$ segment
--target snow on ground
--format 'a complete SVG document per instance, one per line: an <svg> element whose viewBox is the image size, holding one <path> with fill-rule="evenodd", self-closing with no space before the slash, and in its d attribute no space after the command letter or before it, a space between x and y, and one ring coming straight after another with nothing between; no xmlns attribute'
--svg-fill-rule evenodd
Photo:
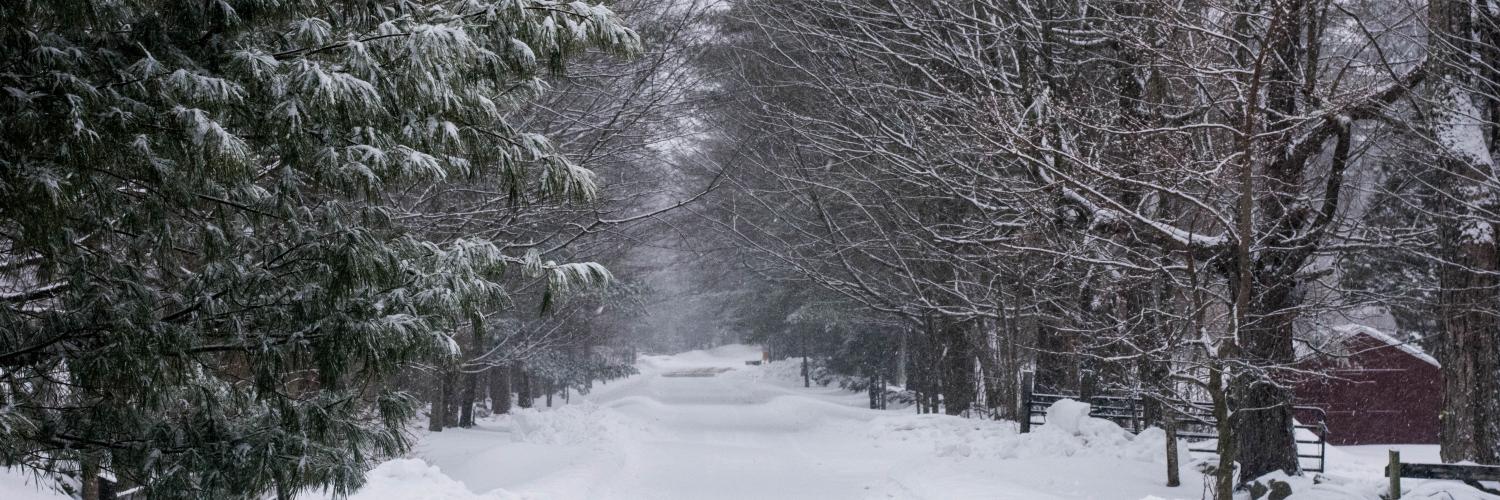
<svg viewBox="0 0 1500 500"><path fill-rule="evenodd" d="M642 357L640 375L607 384L563 407L531 409L486 420L474 429L453 429L425 436L414 458L395 461L372 472L372 483L354 497L361 500L412 499L739 499L743 498L870 499L1197 499L1203 496L1203 477L1184 464L1180 488L1164 487L1164 434L1154 429L1135 437L1109 422L1087 417L1087 405L1066 403L1054 408L1047 425L1021 435L1014 423L913 413L913 409L869 410L866 395L825 387L802 388L796 361L749 367L743 362L760 358L758 347L728 346L676 355ZM1383 485L1384 446L1330 448L1330 474L1320 479L1290 478L1299 489L1293 500L1377 499ZM1496 499L1455 483L1407 480L1409 498ZM1400 447L1409 461L1435 461L1435 447Z"/></svg>
<svg viewBox="0 0 1500 500"><path fill-rule="evenodd" d="M56 492L52 484L40 484L36 477L20 470L0 467L0 499L9 500L66 500L71 497Z"/></svg>
<svg viewBox="0 0 1500 500"><path fill-rule="evenodd" d="M1047 425L1021 435L1014 423L914 413L912 409L869 410L867 396L827 387L802 388L796 361L749 367L743 361L759 359L760 350L749 346L730 346L672 356L643 356L639 375L603 385L563 406L530 409L482 420L477 427L425 434L411 457L389 461L369 473L369 483L350 498L357 500L635 499L987 499L1044 500L1067 499L1202 499L1204 478L1184 463L1180 488L1164 487L1164 433L1152 429L1134 437L1110 422L1087 417L1087 406L1068 402L1052 408ZM1381 472L1389 446L1329 447L1329 474L1288 479L1297 491L1291 500L1376 500L1386 484ZM1406 480L1407 499L1500 500L1454 482ZM13 471L0 474L0 498L34 500L65 498L38 493ZM1436 446L1398 446L1407 462L1437 462Z"/></svg>

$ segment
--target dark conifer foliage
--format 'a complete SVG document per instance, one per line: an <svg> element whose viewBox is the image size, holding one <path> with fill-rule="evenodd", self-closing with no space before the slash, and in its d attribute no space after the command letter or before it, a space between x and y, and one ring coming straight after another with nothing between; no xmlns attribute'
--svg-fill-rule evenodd
<svg viewBox="0 0 1500 500"><path fill-rule="evenodd" d="M624 55L639 52L639 37L602 7L533 1L339 2L247 1L18 1L0 7L0 211L0 449L0 461L46 471L107 470L158 498L244 498L317 486L344 493L359 485L372 461L401 452L409 443L404 426L417 410L417 399L382 382L416 360L452 360L462 331L482 312L505 303L505 269L543 277L554 291L604 281L609 273L594 264L556 264L502 251L508 242L478 238L434 239L404 227L403 199L413 189L455 179L522 197L588 201L596 194L595 176L556 151L548 138L513 127L506 114L544 91L541 77L564 72L570 59L590 48Z"/></svg>

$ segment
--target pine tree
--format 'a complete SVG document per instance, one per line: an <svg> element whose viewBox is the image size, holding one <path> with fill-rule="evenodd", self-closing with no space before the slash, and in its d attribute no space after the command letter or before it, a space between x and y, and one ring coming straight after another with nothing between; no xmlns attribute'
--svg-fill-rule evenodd
<svg viewBox="0 0 1500 500"><path fill-rule="evenodd" d="M596 191L591 174L555 152L546 138L510 127L506 110L545 90L540 77L565 70L568 58L590 48L625 54L638 50L638 37L603 7L536 0L318 2L297 0L56 2L25 0L0 4L0 88L0 276L0 380L5 388L0 416L0 462L65 473L92 463L144 488L152 498L244 498L317 486L342 494L358 486L372 461L407 449L404 425L416 413L416 399L379 382L415 360L450 360L468 318L506 297L498 278L508 265L523 263L557 289L609 279L608 273L593 263L558 265L506 255L495 242L467 238L439 245L407 232L392 200L446 178L464 176L518 194L537 191L563 199L588 199Z"/></svg>

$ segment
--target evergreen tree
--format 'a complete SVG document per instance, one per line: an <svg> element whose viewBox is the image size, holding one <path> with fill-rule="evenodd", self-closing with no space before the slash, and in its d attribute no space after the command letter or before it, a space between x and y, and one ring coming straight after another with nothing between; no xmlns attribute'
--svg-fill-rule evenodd
<svg viewBox="0 0 1500 500"><path fill-rule="evenodd" d="M107 470L158 498L247 498L317 486L342 494L358 486L372 461L407 449L404 425L417 408L413 396L386 388L381 379L416 359L450 359L469 324L506 296L498 280L507 264L521 264L556 289L608 279L607 271L595 264L555 264L506 255L495 242L470 238L436 244L405 231L395 200L449 177L466 177L514 192L587 200L596 190L590 173L557 154L545 138L509 126L507 110L545 90L539 77L563 71L568 58L592 47L622 54L637 51L638 37L603 7L538 0L339 1L228 0L215 2L126 0L95 2L21 0L0 4L0 88L0 294L0 461L46 471Z"/></svg>

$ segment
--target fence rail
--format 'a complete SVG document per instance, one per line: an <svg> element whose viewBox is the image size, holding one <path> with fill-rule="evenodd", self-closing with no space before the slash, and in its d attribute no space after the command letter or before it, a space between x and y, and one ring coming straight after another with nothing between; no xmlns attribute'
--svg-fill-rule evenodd
<svg viewBox="0 0 1500 500"><path fill-rule="evenodd" d="M1308 423L1298 422L1293 425L1299 463L1304 471L1321 472L1326 471L1326 458L1327 414L1322 408L1310 406L1294 406L1294 414L1306 415ZM1177 415L1177 438L1190 440L1188 451L1216 455L1217 449L1191 446L1195 443L1218 439L1217 421L1208 402L1188 401L1171 404L1163 402L1162 409ZM1139 397L1112 395L1097 395L1089 398L1091 417L1110 420L1133 433L1138 433L1146 426L1143 399ZM1029 432L1033 426L1046 425L1046 409L1061 399L1083 400L1077 395L1034 392L1031 374L1023 375L1022 393L1025 414L1021 421L1021 433Z"/></svg>
<svg viewBox="0 0 1500 500"><path fill-rule="evenodd" d="M1447 464L1411 463L1402 463L1398 451L1393 450L1389 452L1389 462L1384 472L1390 483L1387 499L1398 500L1402 497L1401 477L1427 479L1454 480L1461 481L1477 489L1491 494L1500 495L1500 490L1486 487L1481 481L1500 481L1500 466Z"/></svg>

